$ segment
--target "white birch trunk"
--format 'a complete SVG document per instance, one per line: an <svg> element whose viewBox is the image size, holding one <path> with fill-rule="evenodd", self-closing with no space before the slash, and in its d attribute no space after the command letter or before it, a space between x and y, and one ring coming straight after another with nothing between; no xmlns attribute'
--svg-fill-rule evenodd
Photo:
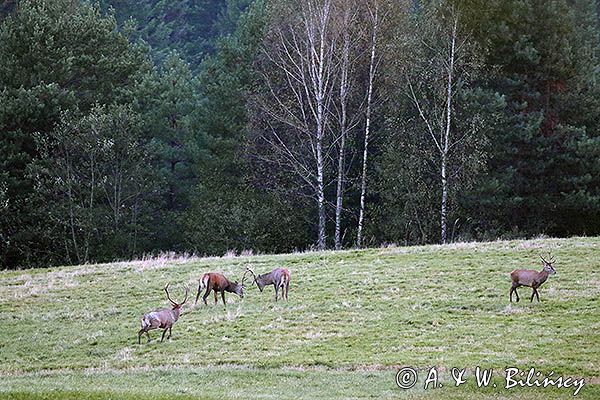
<svg viewBox="0 0 600 400"><path fill-rule="evenodd" d="M298 5L300 14L291 15L272 31L275 42L266 42L263 54L268 62L261 72L268 90L266 97L257 96L266 115L265 131L260 137L275 151L271 154L264 153L264 160L275 166L291 172L308 191L317 208L316 218L317 230L316 247L321 250L326 248L327 240L326 221L327 205L325 193L332 157L333 140L329 140L331 107L338 65L334 59L335 43L334 9L331 0L305 0Z"/></svg>
<svg viewBox="0 0 600 400"><path fill-rule="evenodd" d="M306 21L311 46L310 69L312 72L312 79L314 87L316 108L316 145L317 192L318 222L318 237L317 248L323 251L326 247L326 217L324 183L324 164L323 145L325 133L326 118L326 111L325 107L328 75L326 76L329 67L327 59L331 54L326 54L330 49L328 43L327 44L330 19L330 1L326 0L320 10L316 9L310 10L311 6L316 8L317 6L309 3L309 15ZM318 34L318 43L313 42L314 38L309 32L316 30ZM310 18L311 14L316 17L314 19Z"/></svg>
<svg viewBox="0 0 600 400"><path fill-rule="evenodd" d="M376 58L377 38L379 22L378 4L376 0L374 11L372 15L373 28L371 42L369 72L367 95L367 101L365 127L364 144L362 162L361 185L360 204L356 243L357 247L362 247L362 234L364 221L365 203L367 184L368 147L369 145L373 87L376 70Z"/></svg>
<svg viewBox="0 0 600 400"><path fill-rule="evenodd" d="M344 35L341 62L341 70L339 98L340 104L340 142L339 147L336 196L335 229L334 245L336 250L341 249L341 216L343 205L345 174L345 149L348 125L347 127L347 99L349 87L349 71L350 35L349 31L350 7L344 11Z"/></svg>
<svg viewBox="0 0 600 400"><path fill-rule="evenodd" d="M449 184L447 174L447 162L450 142L452 99L452 91L454 68L456 40L457 28L458 22L456 18L453 23L452 32L450 52L448 62L447 90L446 109L446 125L443 137L443 145L441 157L441 180L442 192L440 212L441 232L441 241L444 245L447 241L447 203Z"/></svg>

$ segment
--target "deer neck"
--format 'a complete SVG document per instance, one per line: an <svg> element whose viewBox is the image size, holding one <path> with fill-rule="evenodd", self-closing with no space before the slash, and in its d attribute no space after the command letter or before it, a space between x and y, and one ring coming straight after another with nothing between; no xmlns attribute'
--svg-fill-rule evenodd
<svg viewBox="0 0 600 400"><path fill-rule="evenodd" d="M549 273L545 270L543 270L538 273L538 275L540 284L544 283L547 279L549 275Z"/></svg>
<svg viewBox="0 0 600 400"><path fill-rule="evenodd" d="M236 284L232 283L234 282L229 282L226 288L225 287L225 291L232 293L235 293L236 291Z"/></svg>
<svg viewBox="0 0 600 400"><path fill-rule="evenodd" d="M269 283L270 279L269 275L259 275L256 279L256 281L257 285L261 292L268 283Z"/></svg>
<svg viewBox="0 0 600 400"><path fill-rule="evenodd" d="M171 311L175 320L176 321L177 321L180 315L181 309L181 307L180 306L173 308Z"/></svg>

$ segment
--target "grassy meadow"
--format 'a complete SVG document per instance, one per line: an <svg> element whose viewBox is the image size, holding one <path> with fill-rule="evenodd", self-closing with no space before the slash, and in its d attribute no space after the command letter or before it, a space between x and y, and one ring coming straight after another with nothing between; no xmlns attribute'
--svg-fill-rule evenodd
<svg viewBox="0 0 600 400"><path fill-rule="evenodd" d="M363 398L452 399L526 399L573 398L573 388L503 388L502 374L506 367L535 368L539 372L585 379L585 385L576 398L600 399L600 238L571 238L411 247L216 258L156 259L108 264L0 272L0 319L4 322L0 340L0 399L152 399L223 398L332 399ZM226 308L209 298L209 306L193 305L199 276L208 271L220 271L240 281L246 265L260 273L285 265L292 273L289 302L274 302L272 286L261 293L255 286L247 288L243 300L228 292ZM141 314L168 304L162 287L170 281L172 298L182 299L184 285L190 285L190 298L173 330L173 339L160 343L160 331L151 331L151 343L136 344ZM541 268L538 255L553 251L557 273L540 288L541 303L529 303L530 288L519 288L521 302L509 304L510 272L517 268ZM419 368L419 379L414 389L402 390L395 383L396 372L405 365ZM477 388L473 382L474 367L493 369L497 387ZM437 367L442 388L422 388L428 368ZM450 373L452 367L467 368L467 384L454 388Z"/></svg>

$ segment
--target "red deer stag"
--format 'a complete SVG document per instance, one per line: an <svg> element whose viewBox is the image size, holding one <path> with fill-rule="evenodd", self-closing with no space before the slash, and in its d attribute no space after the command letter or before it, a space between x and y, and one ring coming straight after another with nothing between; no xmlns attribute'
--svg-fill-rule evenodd
<svg viewBox="0 0 600 400"><path fill-rule="evenodd" d="M243 284L239 284L236 282L229 281L223 274L210 272L212 273L205 273L199 281L198 291L195 302L196 305L203 288L207 288L203 298L204 305L208 305L206 300L212 290L214 291L215 303L216 305L218 301L217 293L220 291L224 305L226 306L225 293L226 292L234 293L243 298Z"/></svg>
<svg viewBox="0 0 600 400"><path fill-rule="evenodd" d="M288 300L288 296L290 280L290 273L288 269L284 268L277 268L268 273L262 274L257 276L249 267L246 267L246 271L251 273L253 275L254 279L253 283L256 283L261 293L266 285L274 285L275 291L275 301L279 300L278 299L278 294L280 287L282 291L281 299Z"/></svg>
<svg viewBox="0 0 600 400"><path fill-rule="evenodd" d="M180 315L182 305L187 301L188 293L188 287L185 288L185 297L182 303L178 303L172 300L169 295L168 288L170 284L168 282L164 289L168 300L172 303L172 309L166 308L158 309L154 311L147 313L142 317L141 324L141 329L138 333L138 344L141 344L141 337L143 333L146 333L148 337L148 342L150 342L150 338L149 331L156 329L164 329L162 334L161 343L164 339L166 331L169 330L169 334L167 339L171 339L171 332L172 326L178 319Z"/></svg>
<svg viewBox="0 0 600 400"><path fill-rule="evenodd" d="M539 294L537 290L547 279L549 275L557 274L553 266L555 262L554 258L550 256L550 261L547 261L540 255L543 262L543 268L541 271L518 269L520 270L515 270L511 273L512 285L509 296L510 298L510 302L512 302L512 294L515 293L517 303L519 300L519 296L517 290L518 287L525 286L530 287L533 289L530 302L532 302L535 295L539 303Z"/></svg>

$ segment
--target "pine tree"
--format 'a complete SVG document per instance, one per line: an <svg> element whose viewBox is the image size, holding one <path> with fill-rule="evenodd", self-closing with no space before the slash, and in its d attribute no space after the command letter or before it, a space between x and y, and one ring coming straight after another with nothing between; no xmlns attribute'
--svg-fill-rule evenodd
<svg viewBox="0 0 600 400"><path fill-rule="evenodd" d="M547 2L516 0L482 4L488 12L480 12L488 22L488 34L480 33L480 41L488 43L488 64L497 66L497 76L489 82L491 88L505 96L507 104L503 127L499 129L496 144L490 151L490 178L482 188L474 207L479 216L480 230L494 233L567 235L598 232L598 182L590 171L598 170L593 143L597 141L599 107L598 64L598 26L593 2L586 0L571 2L564 0ZM480 25L481 21L473 21L473 25Z"/></svg>
<svg viewBox="0 0 600 400"><path fill-rule="evenodd" d="M0 165L3 169L0 186L4 188L6 208L0 216L0 234L2 238L0 262L5 266L42 264L48 261L60 261L64 252L55 246L56 232L48 218L46 201L36 191L28 166L39 156L33 133L48 134L59 121L62 111L85 113L97 104L127 103L131 101L136 84L150 68L149 59L142 48L131 43L126 36L117 31L115 18L103 17L97 7L74 0L20 1L15 12L2 21L0 28L0 148Z"/></svg>
<svg viewBox="0 0 600 400"><path fill-rule="evenodd" d="M196 183L196 169L197 159L202 156L201 149L202 141L198 118L198 110L201 106L198 80L192 73L188 64L174 52L169 55L157 71L148 75L141 85L137 97L138 109L142 113L147 137L151 138L156 158L153 168L155 172L163 182L161 200L154 205L154 238L156 247L162 249L180 249L183 242L183 230L181 224L182 215L189 206L191 192Z"/></svg>

